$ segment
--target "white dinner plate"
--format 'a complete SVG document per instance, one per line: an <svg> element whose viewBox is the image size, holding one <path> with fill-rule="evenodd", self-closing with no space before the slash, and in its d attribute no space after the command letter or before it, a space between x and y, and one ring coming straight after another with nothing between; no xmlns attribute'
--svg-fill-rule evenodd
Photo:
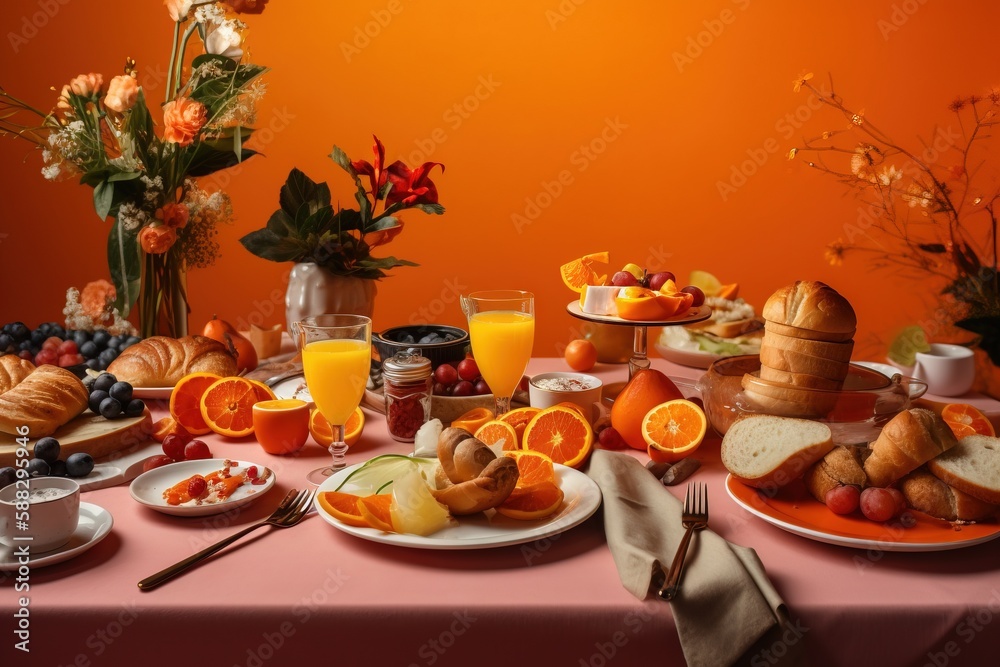
<svg viewBox="0 0 1000 667"><path fill-rule="evenodd" d="M161 400L168 400L174 388L175 387L134 387L132 394L134 398Z"/></svg>
<svg viewBox="0 0 1000 667"><path fill-rule="evenodd" d="M337 529L360 538L376 542L420 549L447 550L481 549L514 545L546 538L577 526L595 513L601 504L600 488L587 475L574 469L557 465L556 472L564 497L563 505L554 515L535 521L521 521L505 517L493 511L457 518L458 525L447 528L427 536L407 534L388 533L372 528L350 526L333 517L316 501L317 513ZM343 479L362 464L357 464L337 473L320 485L318 492L334 491Z"/></svg>
<svg viewBox="0 0 1000 667"><path fill-rule="evenodd" d="M666 326L688 324L702 321L711 317L711 308L707 306L692 307L679 316L660 320L629 320L615 316L599 315L583 312L578 300L569 303L566 308L570 315L585 320L602 323L626 326Z"/></svg>
<svg viewBox="0 0 1000 667"><path fill-rule="evenodd" d="M288 399L295 398L309 402L314 402L306 385L304 375L300 374L281 381L271 388L278 399Z"/></svg>
<svg viewBox="0 0 1000 667"><path fill-rule="evenodd" d="M102 507L86 502L81 502L79 524L66 544L57 549L29 556L29 568L37 568L60 563L80 555L93 547L109 534L113 525L112 515ZM12 548L0 547L0 571L16 571L21 564L14 556Z"/></svg>
<svg viewBox="0 0 1000 667"><path fill-rule="evenodd" d="M163 499L163 492L179 482L197 474L206 475L224 468L225 459L202 459L178 462L155 468L138 476L130 485L131 496L138 502L152 509L166 514L178 516L203 516L221 513L253 502L261 497L274 486L276 477L273 471L264 484L256 485L248 483L241 486L227 499L221 502L201 504L170 505ZM265 466L242 460L235 463L231 470L236 472L255 465L262 472Z"/></svg>
<svg viewBox="0 0 1000 667"><path fill-rule="evenodd" d="M927 552L965 548L1000 538L1000 524L994 521L960 525L931 517L918 511L908 510L909 520L905 526L901 521L882 523L866 520L859 512L844 516L835 514L811 496L799 480L782 489L777 495L769 496L736 480L730 474L726 480L726 488L730 497L748 512L783 530L819 542L865 550L908 552Z"/></svg>
<svg viewBox="0 0 1000 667"><path fill-rule="evenodd" d="M703 369L708 369L714 362L723 356L699 350L686 350L674 348L657 342L653 346L659 354L666 360L676 364L688 367Z"/></svg>

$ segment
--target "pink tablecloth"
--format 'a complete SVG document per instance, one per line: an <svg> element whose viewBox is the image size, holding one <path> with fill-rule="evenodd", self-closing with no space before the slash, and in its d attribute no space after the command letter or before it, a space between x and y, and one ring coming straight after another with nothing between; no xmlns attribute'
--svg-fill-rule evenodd
<svg viewBox="0 0 1000 667"><path fill-rule="evenodd" d="M94 549L66 563L32 570L26 583L5 575L0 586L0 654L3 665L293 665L297 664L390 665L612 665L683 664L668 604L658 601L639 602L621 588L603 534L600 514L565 534L528 544L481 551L427 551L375 544L339 532L314 515L290 531L259 530L216 559L149 593L138 591L138 580L267 515L288 488L304 486L304 473L326 461L327 453L311 443L297 459L268 456L254 443L207 437L215 455L251 459L274 468L279 483L270 496L231 515L186 519L160 515L133 502L126 486L87 492L83 500L107 508L116 520L112 534ZM710 438L697 453L705 465L697 477L711 485L712 528L731 542L755 548L787 604L798 631L786 633L785 642L805 644L810 665L993 665L1000 654L1000 541L952 552L906 554L862 551L823 544L788 534L747 514L727 497L717 438ZM388 439L381 416L370 415L362 442L350 451L349 464L407 447ZM21 596L29 598L30 655L14 650L15 609ZM749 663L766 666L789 648L780 641ZM672 375L694 377L700 372L657 360L654 365ZM607 381L625 379L623 366L601 366L595 372ZM560 359L539 359L528 368L531 373L564 367ZM995 418L1000 414L1000 402L975 400ZM164 405L153 405L155 417L165 414Z"/></svg>

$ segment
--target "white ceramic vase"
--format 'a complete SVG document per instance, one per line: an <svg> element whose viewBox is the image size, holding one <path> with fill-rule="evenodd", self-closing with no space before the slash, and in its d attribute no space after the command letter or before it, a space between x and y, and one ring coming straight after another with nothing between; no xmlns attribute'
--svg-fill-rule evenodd
<svg viewBox="0 0 1000 667"><path fill-rule="evenodd" d="M285 298L287 330L293 332L293 324L311 316L329 313L334 314L354 314L372 317L377 289L375 280L358 278L333 274L314 263L298 263L291 269Z"/></svg>

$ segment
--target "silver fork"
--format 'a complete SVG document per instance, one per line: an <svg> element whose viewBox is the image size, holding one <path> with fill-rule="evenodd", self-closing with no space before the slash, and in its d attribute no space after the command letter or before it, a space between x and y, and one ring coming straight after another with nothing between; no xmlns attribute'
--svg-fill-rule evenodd
<svg viewBox="0 0 1000 667"><path fill-rule="evenodd" d="M150 590L176 576L196 564L204 560L254 530L263 526L272 526L283 528L294 526L304 517L311 507L315 494L315 490L298 492L293 488L270 516L263 521L252 525L159 572L138 582L139 589L145 591Z"/></svg>
<svg viewBox="0 0 1000 667"><path fill-rule="evenodd" d="M708 496L707 485L703 483L690 483L687 487L682 516L682 525L686 530L675 556L670 566L663 586L658 592L659 597L665 600L672 600L680 590L680 581L690 540L693 532L708 527Z"/></svg>

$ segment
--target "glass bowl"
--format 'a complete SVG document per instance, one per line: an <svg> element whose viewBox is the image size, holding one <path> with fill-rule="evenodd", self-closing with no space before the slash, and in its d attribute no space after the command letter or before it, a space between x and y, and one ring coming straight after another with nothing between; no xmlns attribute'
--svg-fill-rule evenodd
<svg viewBox="0 0 1000 667"><path fill-rule="evenodd" d="M734 421L747 414L761 414L812 419L829 424L836 444L850 444L867 443L876 438L883 425L927 391L927 383L899 374L890 377L867 367L851 363L842 390L823 390L799 387L763 380L759 377L760 361L756 354L719 359L712 365L696 385L705 406L706 414L715 431L723 436Z"/></svg>

